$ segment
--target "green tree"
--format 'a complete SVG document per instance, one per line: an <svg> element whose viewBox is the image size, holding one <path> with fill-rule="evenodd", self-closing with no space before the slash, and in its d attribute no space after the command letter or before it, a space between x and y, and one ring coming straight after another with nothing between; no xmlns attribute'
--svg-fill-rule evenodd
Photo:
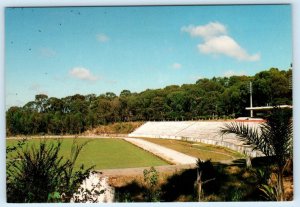
<svg viewBox="0 0 300 207"><path fill-rule="evenodd" d="M47 105L48 100L48 96L44 94L39 94L35 96L35 100L36 106L38 111L42 113L45 112Z"/></svg>
<svg viewBox="0 0 300 207"><path fill-rule="evenodd" d="M99 124L108 124L110 122L112 113L111 101L105 97L101 97L101 96L98 98L97 107L95 111L97 115L97 117Z"/></svg>
<svg viewBox="0 0 300 207"><path fill-rule="evenodd" d="M105 95L106 98L110 100L114 99L116 96L116 94L112 92L106 92Z"/></svg>
<svg viewBox="0 0 300 207"><path fill-rule="evenodd" d="M190 110L190 104L188 98L187 100L187 95L185 91L176 91L169 93L167 96L167 103L171 110L169 113L171 119L177 119L181 120L181 119L185 118L185 112L191 111Z"/></svg>
<svg viewBox="0 0 300 207"><path fill-rule="evenodd" d="M196 84L171 85L161 89L148 89L139 93L133 93L128 90L122 90L119 96L111 92L104 93L98 96L94 94L83 95L77 94L59 99L42 94L36 95L35 100L29 102L22 107L12 107L6 112L7 134L11 135L20 134L36 134L43 133L56 134L65 133L72 134L81 132L99 125L112 123L122 121L175 120L188 120L202 118L230 117L247 116L249 112L244 109L249 106L249 81L253 81L253 106L260 106L278 104L292 104L292 92L291 82L292 70L279 70L276 68L272 68L258 73L254 76L239 76L206 78L197 80Z"/></svg>
<svg viewBox="0 0 300 207"><path fill-rule="evenodd" d="M266 71L262 71L258 73L254 76L253 85L253 94L256 98L254 100L254 104L259 105L274 105L287 104L291 104L292 94L291 95L290 84L290 77L292 72L291 70L285 71L281 71L276 68L271 68L270 70Z"/></svg>
<svg viewBox="0 0 300 207"><path fill-rule="evenodd" d="M165 102L164 97L158 96L154 97L151 101L151 105L150 106L153 112L152 111L152 115L151 119L158 120L163 120L165 117L164 104Z"/></svg>
<svg viewBox="0 0 300 207"><path fill-rule="evenodd" d="M131 95L131 91L129 90L122 90L120 93L120 97L127 97Z"/></svg>

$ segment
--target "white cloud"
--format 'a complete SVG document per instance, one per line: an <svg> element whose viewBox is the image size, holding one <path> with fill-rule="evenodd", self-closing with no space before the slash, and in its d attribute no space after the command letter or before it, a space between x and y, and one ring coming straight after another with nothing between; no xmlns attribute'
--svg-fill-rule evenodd
<svg viewBox="0 0 300 207"><path fill-rule="evenodd" d="M188 32L192 37L196 37L199 36L205 39L209 39L216 36L224 34L227 34L227 31L225 26L217 22L210 22L209 24L201 26L197 26L191 25L183 27L182 27L181 31L186 32Z"/></svg>
<svg viewBox="0 0 300 207"><path fill-rule="evenodd" d="M173 63L172 66L173 69L179 69L183 66L179 63Z"/></svg>
<svg viewBox="0 0 300 207"><path fill-rule="evenodd" d="M83 67L76 67L72 68L69 72L69 74L73 77L77 78L78 79L92 81L98 80L99 78L91 73L89 70Z"/></svg>
<svg viewBox="0 0 300 207"><path fill-rule="evenodd" d="M195 26L191 25L186 27L181 27L181 31L189 33L193 37L199 37L203 38L204 42L200 44L199 43L197 47L200 52L206 54L221 55L225 55L229 57L234 58L240 61L256 61L260 60L260 54L256 53L256 54L251 55L244 49L231 37L227 34L227 30L225 26L217 22L212 22L208 24L201 26Z"/></svg>
<svg viewBox="0 0 300 207"><path fill-rule="evenodd" d="M242 61L256 61L260 59L260 55L258 54L251 55L247 53L247 51L241 47L239 45L235 40L228 36L224 35L220 36L218 36L210 39L206 41L202 44L200 44L197 46L200 52L207 54L222 54L236 59Z"/></svg>
<svg viewBox="0 0 300 207"><path fill-rule="evenodd" d="M106 42L110 40L110 38L106 35L102 33L101 34L97 34L96 37L97 41L100 42Z"/></svg>

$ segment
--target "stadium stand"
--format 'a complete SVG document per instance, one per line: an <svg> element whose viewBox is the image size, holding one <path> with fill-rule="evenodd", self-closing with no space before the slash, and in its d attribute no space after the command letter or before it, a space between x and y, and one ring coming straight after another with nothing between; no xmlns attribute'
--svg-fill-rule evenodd
<svg viewBox="0 0 300 207"><path fill-rule="evenodd" d="M253 150L253 146L247 145L242 141L234 134L222 135L220 133L220 128L224 127L224 123L229 123L224 121L162 121L160 122L147 122L128 135L129 137L142 138L152 138L173 139L184 140L188 141L199 142L220 146L226 147L230 149L247 155L253 157L263 156L262 152L255 150ZM245 122L252 127L257 127L260 122Z"/></svg>

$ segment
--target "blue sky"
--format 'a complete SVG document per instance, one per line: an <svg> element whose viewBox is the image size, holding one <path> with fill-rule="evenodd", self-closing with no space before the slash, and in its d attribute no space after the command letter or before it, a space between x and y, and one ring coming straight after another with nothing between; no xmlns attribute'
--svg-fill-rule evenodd
<svg viewBox="0 0 300 207"><path fill-rule="evenodd" d="M63 7L41 8L5 8L5 72L6 108L15 105L21 106L34 98L36 94L43 93L51 97L63 97L79 93L84 95L94 93L98 95L109 91L118 94L125 88L133 92L139 92L149 88L162 88L168 85L175 84L194 83L197 79L205 77L239 75L253 75L259 71L275 67L282 69L288 69L292 59L292 38L291 9L290 5L245 5L243 6L216 6L118 7Z"/></svg>

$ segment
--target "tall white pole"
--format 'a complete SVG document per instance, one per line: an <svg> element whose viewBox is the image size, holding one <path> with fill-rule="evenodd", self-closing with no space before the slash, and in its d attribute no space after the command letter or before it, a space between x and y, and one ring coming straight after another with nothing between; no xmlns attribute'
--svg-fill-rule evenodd
<svg viewBox="0 0 300 207"><path fill-rule="evenodd" d="M252 83L250 80L250 89L249 87L250 91L250 108L252 108L253 107L252 102ZM250 116L252 119L253 115L253 110L250 110Z"/></svg>

